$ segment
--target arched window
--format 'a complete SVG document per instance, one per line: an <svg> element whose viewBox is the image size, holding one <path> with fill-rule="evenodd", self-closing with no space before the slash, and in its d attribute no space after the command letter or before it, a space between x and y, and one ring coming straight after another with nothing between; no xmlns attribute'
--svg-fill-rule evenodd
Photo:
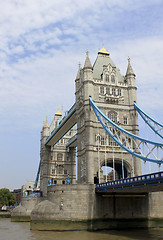
<svg viewBox="0 0 163 240"><path fill-rule="evenodd" d="M111 110L108 114L108 116L113 122L117 123L118 121L118 114L116 112L112 111Z"/></svg>
<svg viewBox="0 0 163 240"><path fill-rule="evenodd" d="M113 75L111 75L111 82L114 83L115 83L115 76Z"/></svg>
<svg viewBox="0 0 163 240"><path fill-rule="evenodd" d="M118 95L121 96L122 96L122 92L121 89L118 89Z"/></svg>
<svg viewBox="0 0 163 240"><path fill-rule="evenodd" d="M57 154L57 161L62 161L63 158L63 154L59 154L61 153Z"/></svg>
<svg viewBox="0 0 163 240"><path fill-rule="evenodd" d="M116 96L116 89L114 88L112 88L112 95L115 96Z"/></svg>
<svg viewBox="0 0 163 240"><path fill-rule="evenodd" d="M108 94L109 96L110 92L110 88L106 88L106 94Z"/></svg>
<svg viewBox="0 0 163 240"><path fill-rule="evenodd" d="M109 75L107 73L105 76L105 81L108 82L109 82Z"/></svg>
<svg viewBox="0 0 163 240"><path fill-rule="evenodd" d="M103 96L104 92L104 87L100 87L100 94L102 94Z"/></svg>

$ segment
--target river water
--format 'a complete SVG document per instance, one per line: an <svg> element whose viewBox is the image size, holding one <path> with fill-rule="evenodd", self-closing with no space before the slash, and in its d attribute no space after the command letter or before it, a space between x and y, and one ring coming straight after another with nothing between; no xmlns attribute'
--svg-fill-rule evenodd
<svg viewBox="0 0 163 240"><path fill-rule="evenodd" d="M31 231L30 228L30 223L24 222L11 222L10 219L5 218L0 218L0 240L163 240L163 229L143 230L133 230L113 231L115 230L103 231L94 232L78 231L59 232L51 231Z"/></svg>

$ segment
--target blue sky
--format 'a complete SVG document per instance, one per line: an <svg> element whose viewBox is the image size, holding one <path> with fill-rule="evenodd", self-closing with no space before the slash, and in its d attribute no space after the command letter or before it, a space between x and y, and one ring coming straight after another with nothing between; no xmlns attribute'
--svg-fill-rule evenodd
<svg viewBox="0 0 163 240"><path fill-rule="evenodd" d="M49 123L51 122L55 112L63 107L63 111L69 109L74 102L74 81L77 73L79 60L84 65L86 48L88 48L91 62L94 63L99 48L104 43L110 54L112 59L123 75L125 74L127 66L127 59L130 55L132 65L136 75L138 91L138 104L149 114L161 122L163 118L162 109L163 100L162 96L163 88L163 18L162 14L163 10L163 0L90 0L62 0L58 1L54 0L0 0L0 117L0 187L7 187L11 189L20 188L26 181L35 179L40 157L40 133L43 121L48 116Z"/></svg>

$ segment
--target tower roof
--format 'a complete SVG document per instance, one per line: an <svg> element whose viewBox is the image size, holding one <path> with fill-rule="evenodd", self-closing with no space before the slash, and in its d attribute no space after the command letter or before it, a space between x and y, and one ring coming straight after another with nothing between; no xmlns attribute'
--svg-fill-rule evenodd
<svg viewBox="0 0 163 240"><path fill-rule="evenodd" d="M89 53L87 49L86 54L86 58L84 66L84 68L88 68L92 69L92 65L89 58L88 53Z"/></svg>
<svg viewBox="0 0 163 240"><path fill-rule="evenodd" d="M130 57L128 57L128 65L126 73L126 77L128 75L134 75L135 76L134 72L130 63Z"/></svg>
<svg viewBox="0 0 163 240"><path fill-rule="evenodd" d="M110 57L110 55L107 51L107 53L101 52L105 50L99 50L98 55L93 66L93 75L94 79L101 79L101 75L103 72L103 68L104 66L108 66L109 64L114 68L115 68L116 73L118 78L118 82L124 82L124 78L120 73L119 69L117 68L116 67L114 63Z"/></svg>

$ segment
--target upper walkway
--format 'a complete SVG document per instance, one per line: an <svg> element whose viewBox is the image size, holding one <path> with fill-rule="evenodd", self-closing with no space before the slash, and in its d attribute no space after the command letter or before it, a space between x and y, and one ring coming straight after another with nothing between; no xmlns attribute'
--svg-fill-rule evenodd
<svg viewBox="0 0 163 240"><path fill-rule="evenodd" d="M59 123L58 127L52 131L52 132L47 139L45 145L49 146L53 146L54 145L69 131L76 123L76 105L74 104L63 118Z"/></svg>
<svg viewBox="0 0 163 240"><path fill-rule="evenodd" d="M96 193L106 194L121 193L139 193L163 191L163 172L155 172L157 173L148 174L140 176L133 177L125 179L112 181L104 183L96 184Z"/></svg>

